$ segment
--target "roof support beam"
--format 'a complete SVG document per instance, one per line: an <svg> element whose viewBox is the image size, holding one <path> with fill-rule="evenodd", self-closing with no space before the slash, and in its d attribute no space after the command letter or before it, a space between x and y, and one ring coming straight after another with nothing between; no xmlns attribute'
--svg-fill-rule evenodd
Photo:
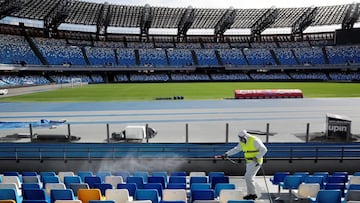
<svg viewBox="0 0 360 203"><path fill-rule="evenodd" d="M270 25L274 23L279 11L276 8L272 7L265 12L251 27L251 35L253 40L260 40L261 38L261 32L263 32L266 28L270 27Z"/></svg>
<svg viewBox="0 0 360 203"><path fill-rule="evenodd" d="M1 19L9 15L13 12L16 12L20 10L22 6L23 4L24 6L24 1L22 0L4 0L0 5L0 19Z"/></svg>
<svg viewBox="0 0 360 203"><path fill-rule="evenodd" d="M107 33L107 27L108 27L111 15L110 6L107 1L102 6L97 19L98 19L97 22L96 27L97 25L96 37L98 41L100 38L100 36L105 36L106 39Z"/></svg>
<svg viewBox="0 0 360 203"><path fill-rule="evenodd" d="M317 13L318 8L316 7L310 7L296 20L292 26L292 31L291 29L292 36L293 38L301 36L300 37L302 38L303 31L312 24L315 19L315 17Z"/></svg>
<svg viewBox="0 0 360 203"><path fill-rule="evenodd" d="M179 22L178 27L178 31L177 35L178 37L178 41L182 41L185 39L186 39L187 32L190 28L194 21L195 17L195 12L194 10L190 5L185 11L182 16L180 21Z"/></svg>
<svg viewBox="0 0 360 203"><path fill-rule="evenodd" d="M343 20L342 25L342 29L352 29L355 23L359 17L359 3L354 3L353 5L352 3L346 12L346 15Z"/></svg>
<svg viewBox="0 0 360 203"><path fill-rule="evenodd" d="M52 11L45 17L44 22L45 30L48 36L57 34L57 29L60 24L63 23L66 18L69 14L72 7L73 1L71 0L63 0L59 1Z"/></svg>
<svg viewBox="0 0 360 203"><path fill-rule="evenodd" d="M147 4L143 7L142 12L140 24L140 40L143 41L148 41L149 39L149 29L150 29L153 18L153 12L149 4Z"/></svg>
<svg viewBox="0 0 360 203"><path fill-rule="evenodd" d="M216 41L221 41L225 38L224 37L223 35L226 30L229 29L234 22L236 15L236 10L232 9L234 8L229 8L217 23L214 30L215 34Z"/></svg>

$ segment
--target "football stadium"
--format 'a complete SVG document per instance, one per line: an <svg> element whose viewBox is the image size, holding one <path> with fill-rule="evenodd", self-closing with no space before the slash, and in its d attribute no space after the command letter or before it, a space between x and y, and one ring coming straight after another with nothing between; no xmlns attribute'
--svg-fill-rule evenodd
<svg viewBox="0 0 360 203"><path fill-rule="evenodd" d="M90 2L75 0L0 0L0 203L240 203L244 202L267 203L303 202L330 203L360 203L360 82L360 11L358 2L324 6L248 8L235 7L223 8L196 8L191 5L180 7ZM256 176L248 175L251 167L256 168ZM242 149L238 154L229 153L237 147ZM262 146L268 150L259 158Z"/></svg>

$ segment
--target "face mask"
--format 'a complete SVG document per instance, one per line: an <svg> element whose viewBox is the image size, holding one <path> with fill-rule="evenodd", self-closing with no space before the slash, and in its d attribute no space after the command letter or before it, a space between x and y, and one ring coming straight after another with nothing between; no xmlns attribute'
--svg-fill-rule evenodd
<svg viewBox="0 0 360 203"><path fill-rule="evenodd" d="M248 142L247 141L245 137L239 137L240 142L244 143Z"/></svg>

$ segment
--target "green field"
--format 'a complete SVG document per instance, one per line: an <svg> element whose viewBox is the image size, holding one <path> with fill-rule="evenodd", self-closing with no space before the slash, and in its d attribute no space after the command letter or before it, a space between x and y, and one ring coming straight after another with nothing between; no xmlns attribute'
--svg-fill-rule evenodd
<svg viewBox="0 0 360 203"><path fill-rule="evenodd" d="M234 98L234 89L302 89L305 98L343 97L360 97L360 83L338 83L316 82L200 82L194 83L143 83L109 84L87 85L81 87L71 88L64 88L56 90L44 92L39 92L17 96L0 98L0 102L65 102L106 101L136 101L153 100L157 97L164 97L183 96L187 100L218 100L226 98Z"/></svg>

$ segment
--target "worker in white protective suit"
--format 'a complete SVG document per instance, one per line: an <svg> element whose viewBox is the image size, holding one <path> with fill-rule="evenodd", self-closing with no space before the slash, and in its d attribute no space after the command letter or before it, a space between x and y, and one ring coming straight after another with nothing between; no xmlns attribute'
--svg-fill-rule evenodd
<svg viewBox="0 0 360 203"><path fill-rule="evenodd" d="M259 138L255 136L250 134L245 130L241 130L238 134L239 140L239 144L233 148L229 150L223 154L223 158L227 158L240 152L244 152L244 157L246 161L246 171L244 176L245 178L247 189L247 195L243 199L250 200L255 200L257 197L255 189L255 184L254 179L261 166L263 162L263 158L267 151L267 148Z"/></svg>

